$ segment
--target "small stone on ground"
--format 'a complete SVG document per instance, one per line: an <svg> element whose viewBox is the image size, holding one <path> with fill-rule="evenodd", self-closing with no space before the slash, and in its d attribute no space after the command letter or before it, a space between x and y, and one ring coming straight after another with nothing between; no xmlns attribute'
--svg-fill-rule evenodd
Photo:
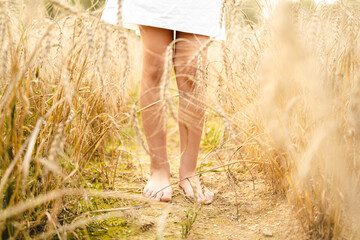
<svg viewBox="0 0 360 240"><path fill-rule="evenodd" d="M262 234L266 237L272 237L273 235L273 234L270 230L266 229L263 229Z"/></svg>

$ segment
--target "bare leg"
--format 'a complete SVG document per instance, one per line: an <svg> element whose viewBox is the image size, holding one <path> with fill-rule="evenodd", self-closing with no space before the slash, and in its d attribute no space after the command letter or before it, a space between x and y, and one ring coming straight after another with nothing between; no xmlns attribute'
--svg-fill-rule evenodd
<svg viewBox="0 0 360 240"><path fill-rule="evenodd" d="M140 107L146 109L141 112L142 120L145 134L149 149L151 161L150 172L150 177L143 193L145 197L154 198L159 201L171 201L172 191L170 186L161 191L161 189L169 185L170 171L167 155L166 146L166 130L164 127L164 116L162 103L152 104L161 99L160 94L160 83L161 77L164 71L164 65L166 50L167 46L173 41L173 30L164 29L146 26L140 26L140 30L142 39L143 57L143 65L140 94L141 92Z"/></svg>
<svg viewBox="0 0 360 240"><path fill-rule="evenodd" d="M181 32L177 32L177 41L175 47L174 64L177 83L179 91L181 96L179 102L179 125L180 137L181 153L179 175L181 179L189 177L196 173L196 167L204 120L204 112L203 107L197 99L200 100L204 94L204 84L195 79L198 66L198 62L196 60L189 65L188 62L200 48L210 38L205 36ZM198 177L194 177L180 182L180 187L182 187L187 197L194 198L201 203L210 204L214 198L214 194L208 190L202 191L201 185ZM206 64L206 51L202 52L203 66Z"/></svg>

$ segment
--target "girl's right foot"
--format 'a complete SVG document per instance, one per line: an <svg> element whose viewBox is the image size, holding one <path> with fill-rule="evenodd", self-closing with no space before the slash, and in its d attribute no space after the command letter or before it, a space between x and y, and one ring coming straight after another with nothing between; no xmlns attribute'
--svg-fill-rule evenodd
<svg viewBox="0 0 360 240"><path fill-rule="evenodd" d="M153 170L149 179L144 189L143 194L145 197L154 199L158 201L160 201L167 202L171 200L172 196L172 187L171 189L169 178L170 178L170 174L168 169L161 169L157 170Z"/></svg>

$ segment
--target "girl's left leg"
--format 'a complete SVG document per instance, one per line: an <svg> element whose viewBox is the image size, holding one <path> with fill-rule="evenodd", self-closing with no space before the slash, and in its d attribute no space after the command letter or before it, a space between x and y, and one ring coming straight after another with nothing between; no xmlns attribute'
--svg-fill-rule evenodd
<svg viewBox="0 0 360 240"><path fill-rule="evenodd" d="M197 59L191 63L188 63L198 51L210 38L205 36L181 32L177 32L176 38L174 60L174 66L177 84L180 94L178 115L179 119L180 145L181 151L179 175L180 179L188 178L196 173L196 167L204 120L204 109L201 103L205 92L204 89L205 84L200 79L196 79L196 74L198 70L198 64ZM182 187L187 197L191 198L195 197L197 201L207 204L211 203L214 199L214 194L208 190L203 191L198 177L192 177L191 179L180 182L180 187ZM206 49L202 53L202 67L206 65Z"/></svg>

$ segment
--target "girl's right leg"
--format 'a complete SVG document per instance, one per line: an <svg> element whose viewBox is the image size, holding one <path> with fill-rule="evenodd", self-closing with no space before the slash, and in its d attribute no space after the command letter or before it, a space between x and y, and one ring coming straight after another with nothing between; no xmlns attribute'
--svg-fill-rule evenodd
<svg viewBox="0 0 360 240"><path fill-rule="evenodd" d="M164 126L164 111L162 102L153 104L161 99L160 92L160 83L162 75L164 71L164 65L167 46L173 41L173 31L169 30L147 26L140 26L140 30L142 41L143 60L141 86L140 92L141 96L140 101L140 107L142 108L141 115L144 130L150 154L151 165L150 166L150 177L147 184L144 189L143 195L150 198L152 197L159 201L171 201L172 190L169 185L170 171L167 155L166 146L166 129Z"/></svg>

